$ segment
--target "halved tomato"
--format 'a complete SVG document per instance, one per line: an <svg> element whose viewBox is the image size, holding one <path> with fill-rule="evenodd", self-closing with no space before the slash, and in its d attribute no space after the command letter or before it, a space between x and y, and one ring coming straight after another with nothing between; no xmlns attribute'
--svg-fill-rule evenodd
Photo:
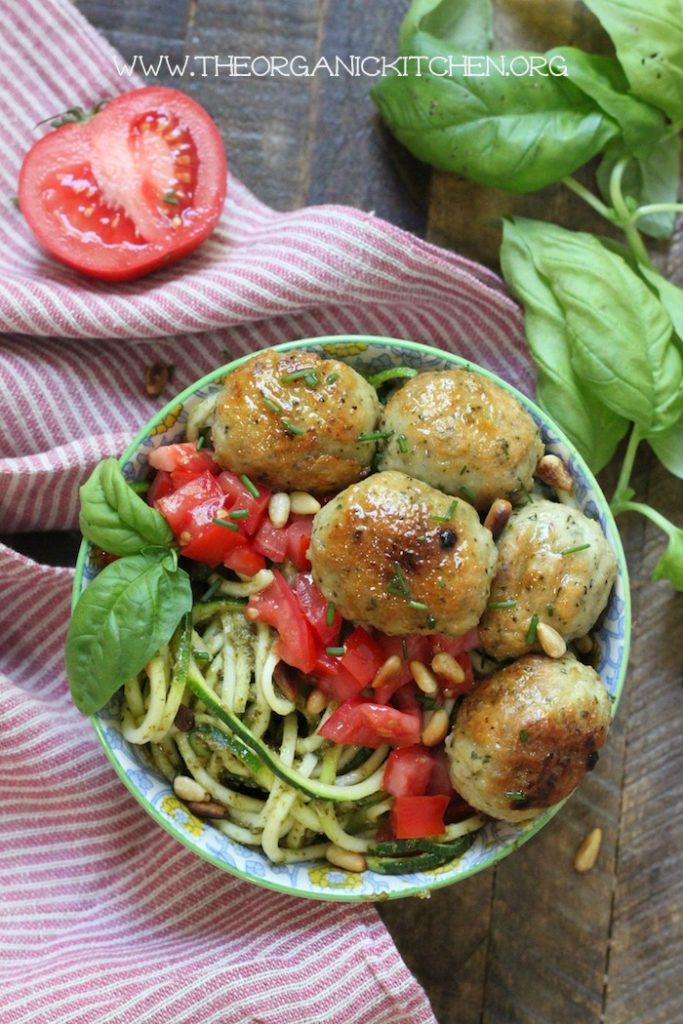
<svg viewBox="0 0 683 1024"><path fill-rule="evenodd" d="M169 264L195 249L211 232L218 221L226 193L227 168L224 147L215 123L200 105L180 91L166 87L150 86L127 92L110 101L88 120L58 127L34 144L25 157L19 177L19 204L26 221L40 243L51 255L89 276L111 281L132 279Z"/></svg>

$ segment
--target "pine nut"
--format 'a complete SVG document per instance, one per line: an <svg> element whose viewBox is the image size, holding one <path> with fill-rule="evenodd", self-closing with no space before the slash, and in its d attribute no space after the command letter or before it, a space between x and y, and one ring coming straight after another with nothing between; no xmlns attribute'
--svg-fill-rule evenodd
<svg viewBox="0 0 683 1024"><path fill-rule="evenodd" d="M586 634L585 636L574 639L574 645L579 652L583 654L589 653L593 650L594 644L590 635Z"/></svg>
<svg viewBox="0 0 683 1024"><path fill-rule="evenodd" d="M173 780L173 788L177 797L185 801L203 802L208 800L209 796L206 790L192 778L180 775Z"/></svg>
<svg viewBox="0 0 683 1024"><path fill-rule="evenodd" d="M445 709L438 709L433 712L429 721L423 729L421 738L424 745L428 747L436 746L445 739L449 729L449 715Z"/></svg>
<svg viewBox="0 0 683 1024"><path fill-rule="evenodd" d="M484 521L484 526L490 530L494 538L497 538L507 523L512 511L512 506L510 502L505 499L500 498L495 500L488 512Z"/></svg>
<svg viewBox="0 0 683 1024"><path fill-rule="evenodd" d="M290 515L291 505L289 493L281 492L277 492L271 495L268 507L268 514L272 525L276 528L283 528L286 524Z"/></svg>
<svg viewBox="0 0 683 1024"><path fill-rule="evenodd" d="M366 869L366 861L362 854L343 849L334 844L330 844L327 848L326 853L326 859L335 866L354 873L360 873Z"/></svg>
<svg viewBox="0 0 683 1024"><path fill-rule="evenodd" d="M226 808L214 801L202 802L188 801L187 806L190 811L198 817L202 818L221 819L228 817L228 813Z"/></svg>
<svg viewBox="0 0 683 1024"><path fill-rule="evenodd" d="M566 653L567 647L565 640L557 630L545 623L539 622L537 628L537 639L541 647L545 654L552 658L560 658Z"/></svg>
<svg viewBox="0 0 683 1024"><path fill-rule="evenodd" d="M409 667L412 675L420 690L427 695L435 695L438 691L438 684L435 677L428 667L418 660L409 661Z"/></svg>
<svg viewBox="0 0 683 1024"><path fill-rule="evenodd" d="M575 857L574 863L574 867L577 872L582 873L590 871L596 863L600 848L602 839L602 828L596 827L589 832L578 847Z"/></svg>
<svg viewBox="0 0 683 1024"><path fill-rule="evenodd" d="M443 677L453 684L459 684L465 681L465 673L462 667L458 662L455 657L445 652L439 652L433 658L431 662L431 669L438 675Z"/></svg>
<svg viewBox="0 0 683 1024"><path fill-rule="evenodd" d="M391 655L383 664L377 672L370 685L374 688L379 688L385 683L392 679L401 671L402 661L398 655Z"/></svg>
<svg viewBox="0 0 683 1024"><path fill-rule="evenodd" d="M328 697L320 689L313 689L309 695L306 702L305 709L307 714L312 715L320 714L326 707L328 703Z"/></svg>
<svg viewBox="0 0 683 1024"><path fill-rule="evenodd" d="M572 478L567 468L564 463L558 456L550 454L546 454L539 461L536 468L535 475L542 481L555 489L567 492L571 492L574 486Z"/></svg>
<svg viewBox="0 0 683 1024"><path fill-rule="evenodd" d="M320 510L321 506L317 499L307 492L299 491L294 491L289 494L291 510L293 514L314 515Z"/></svg>

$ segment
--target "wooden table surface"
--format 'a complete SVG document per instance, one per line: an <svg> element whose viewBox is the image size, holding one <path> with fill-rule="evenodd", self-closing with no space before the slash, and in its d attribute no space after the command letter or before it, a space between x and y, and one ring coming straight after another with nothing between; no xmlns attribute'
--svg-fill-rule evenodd
<svg viewBox="0 0 683 1024"><path fill-rule="evenodd" d="M424 900L405 900L378 907L404 958L424 986L440 1024L681 1024L683 1020L683 871L683 746L681 742L681 595L648 579L660 547L660 534L627 516L621 524L630 567L634 608L634 630L630 672L618 716L599 765L560 814L530 843L498 866ZM418 234L475 254L480 237L489 256L497 247L490 214L512 202L507 195L480 196L447 176L434 177L391 144L381 131L368 95L372 82L366 78L170 78L167 74L157 81L181 86L201 101L217 120L227 145L230 167L262 200L280 210L321 202L345 203L370 211ZM408 0L117 0L77 0L77 5L127 58L211 54L326 55L395 54L398 27ZM683 487L642 452L634 478L639 496L680 522ZM545 5L555 20L556 44L580 38L585 26L579 5L557 0ZM581 876L572 868L576 847L594 825L603 828L602 848L595 869ZM530 32L524 21L534 6L526 0L498 0L507 30ZM677 243L662 255L671 276L683 283ZM73 538L65 537L53 550L52 558L67 562L73 555ZM557 190L538 199L557 207ZM614 469L603 474L606 489L615 477ZM565 216L582 216L572 202ZM33 551L30 538L14 541Z"/></svg>

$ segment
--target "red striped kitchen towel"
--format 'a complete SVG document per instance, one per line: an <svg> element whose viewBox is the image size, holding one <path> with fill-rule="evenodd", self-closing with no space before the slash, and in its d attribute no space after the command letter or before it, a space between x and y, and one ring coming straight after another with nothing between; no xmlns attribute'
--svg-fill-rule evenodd
<svg viewBox="0 0 683 1024"><path fill-rule="evenodd" d="M328 206L275 214L232 178L221 225L201 250L179 265L140 282L114 286L86 281L41 253L11 202L23 153L37 136L35 123L74 104L88 105L123 88L111 49L66 0L5 0L0 45L0 332L0 531L73 527L77 522L77 486L100 458L118 452L164 400L148 398L143 388L144 369L159 360L175 364L178 390L231 356L286 339L333 333L374 333L431 342L486 364L528 392L531 385L519 314L494 274L354 209ZM198 860L152 822L117 781L87 723L70 705L62 665L62 647L69 610L71 570L39 566L0 545L0 916L0 1022L215 1022L412 1024L434 1020L427 999L400 959L374 908L305 902L249 886Z"/></svg>

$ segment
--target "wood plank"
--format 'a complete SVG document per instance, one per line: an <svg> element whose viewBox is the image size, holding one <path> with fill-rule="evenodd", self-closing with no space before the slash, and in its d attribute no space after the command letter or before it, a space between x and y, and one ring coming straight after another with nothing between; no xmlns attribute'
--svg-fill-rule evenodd
<svg viewBox="0 0 683 1024"><path fill-rule="evenodd" d="M162 17L158 0L139 0L135 3L113 3L109 0L75 0L76 5L84 16L103 33L110 43L118 49L126 60L130 60L135 54L141 54L147 60L154 61L161 54L168 54L170 59L175 61L182 57L185 50L185 40L190 0L164 0ZM148 80L160 84L173 84L173 79L168 73Z"/></svg>
<svg viewBox="0 0 683 1024"><path fill-rule="evenodd" d="M429 172L427 168L398 148L391 136L383 131L369 93L376 78L346 76L342 73L340 77L318 76L314 87L317 98L317 110L314 123L309 183L301 203L346 203L386 218L402 227L420 234L424 233ZM332 63L337 56L344 60L351 56L396 56L398 32L405 5L358 0L346 3L328 3L326 7L321 55Z"/></svg>
<svg viewBox="0 0 683 1024"><path fill-rule="evenodd" d="M218 123L226 143L229 167L261 200L278 209L289 209L298 204L307 187L311 125L310 118L314 78L252 77L229 77L225 72L202 79L198 70L196 77L183 79L182 86L204 104ZM303 56L312 63L320 50L320 6L305 0L291 0L286 4L273 0L262 0L257 4L246 4L238 0L201 0L188 36L188 53L195 55L218 55L222 61L230 55Z"/></svg>
<svg viewBox="0 0 683 1024"><path fill-rule="evenodd" d="M621 828L616 871L616 885L604 1024L669 1024L683 1020L683 987L681 983L681 950L683 946L683 805L680 798L680 784L683 774L681 683L683 676L680 636L683 607L683 594L674 592L666 582L652 583L648 577L663 548L661 531L647 526L642 564L633 581L639 599L635 635L634 679L626 755ZM646 499L671 520L681 522L683 486L658 465L652 475Z"/></svg>

